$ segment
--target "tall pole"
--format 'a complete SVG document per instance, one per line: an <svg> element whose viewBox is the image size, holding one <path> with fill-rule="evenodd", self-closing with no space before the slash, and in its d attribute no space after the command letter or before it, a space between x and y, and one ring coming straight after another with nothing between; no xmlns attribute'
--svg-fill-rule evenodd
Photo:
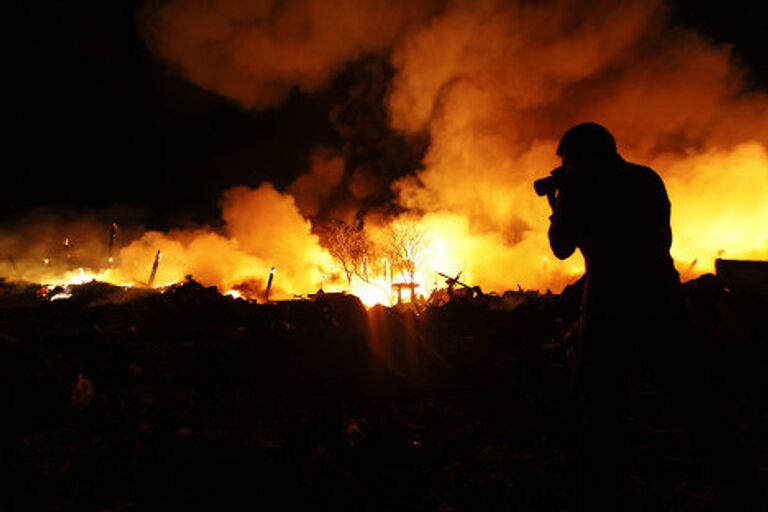
<svg viewBox="0 0 768 512"><path fill-rule="evenodd" d="M269 303L269 295L273 280L276 271L275 267L271 267L267 285L265 295L265 301Z"/></svg>
<svg viewBox="0 0 768 512"><path fill-rule="evenodd" d="M114 244L116 237L118 228L116 223L111 223L110 233L108 251L108 261L111 265L114 261L113 256L113 250Z"/></svg>
<svg viewBox="0 0 768 512"><path fill-rule="evenodd" d="M161 251L157 250L152 267L148 282L148 286L151 287L153 286L157 271L161 258Z"/></svg>

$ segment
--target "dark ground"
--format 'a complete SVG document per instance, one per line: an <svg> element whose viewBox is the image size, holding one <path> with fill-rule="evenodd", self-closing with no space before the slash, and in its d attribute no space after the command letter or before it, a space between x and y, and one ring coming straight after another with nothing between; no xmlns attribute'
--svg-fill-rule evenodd
<svg viewBox="0 0 768 512"><path fill-rule="evenodd" d="M2 469L1 510L133 511L138 510L328 510L339 511L568 510L576 492L578 414L575 409L564 333L576 315L574 296L519 293L504 297L459 301L418 311L377 308L366 312L354 297L333 296L261 306L229 298L191 283L160 293L91 284L75 288L72 299L51 302L35 296L37 287L0 286L0 388ZM767 333L762 299L734 292L723 296L715 279L703 278L687 285L708 336L714 375L728 403L731 419L765 476L768 472ZM671 409L652 385L635 381L626 415L627 463L621 481L623 511L710 510L714 500L706 465L688 445Z"/></svg>

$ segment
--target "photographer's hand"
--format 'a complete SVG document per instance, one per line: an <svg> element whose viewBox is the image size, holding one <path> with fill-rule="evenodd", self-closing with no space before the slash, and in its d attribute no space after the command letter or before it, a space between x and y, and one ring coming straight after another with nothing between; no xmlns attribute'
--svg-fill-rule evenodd
<svg viewBox="0 0 768 512"><path fill-rule="evenodd" d="M556 257L560 259L566 259L575 251L579 237L580 199L583 192L583 184L576 175L568 173L563 183L556 193L548 194L548 198L553 211L550 220L549 238L551 247Z"/></svg>
<svg viewBox="0 0 768 512"><path fill-rule="evenodd" d="M557 199L556 198L556 191L552 191L548 193L547 194L547 199L553 213L555 212Z"/></svg>

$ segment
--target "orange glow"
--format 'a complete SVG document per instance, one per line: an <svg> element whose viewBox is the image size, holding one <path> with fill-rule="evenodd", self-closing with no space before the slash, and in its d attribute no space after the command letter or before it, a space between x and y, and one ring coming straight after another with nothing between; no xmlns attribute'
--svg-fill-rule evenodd
<svg viewBox="0 0 768 512"><path fill-rule="evenodd" d="M672 204L672 221L674 237L672 252L681 270L690 267L695 260L691 275L714 271L714 260L719 257L739 259L768 259L768 148L753 140L729 150L708 150L668 165L666 180Z"/></svg>
<svg viewBox="0 0 768 512"><path fill-rule="evenodd" d="M476 195L484 184L463 188L471 206L474 200L484 200L485 218L478 219L475 212L457 206L450 208L445 205L420 216L409 214L367 225L366 232L373 243L366 276L354 275L348 284L338 263L321 245L289 196L268 187L250 191L273 203L258 202L265 218L278 211L283 223L277 226L273 220L267 238L277 241L271 248L255 241L265 239L257 227L229 234L203 229L165 233L147 232L121 249L108 269L62 268L65 263L44 258L17 262L25 279L53 286L67 286L100 281L122 286L145 286L157 249L162 253L154 285L158 289L181 281L190 274L204 285L215 285L228 296L261 300L270 273L275 274L270 296L277 300L313 293L320 288L328 292L346 291L359 297L366 306L396 304L398 295L393 285L402 284L402 301L410 301L410 274L394 267L386 255L388 234L396 226L412 226L425 236L412 274L416 297L427 298L433 290L447 286L441 273L451 276L461 273L461 281L490 293L520 287L557 290L583 273L582 259L575 257L561 263L551 255L546 238L547 206L525 184L483 190L493 201ZM651 163L664 174L672 204L673 254L686 279L712 270L715 257L768 259L768 179L768 153L764 145L750 141L731 150L709 150L683 158L661 157ZM512 203L523 206L513 214L527 226L525 233L513 244L495 226L502 226ZM533 176L553 160L548 152L539 151L540 159L527 171ZM255 213L249 206L236 202L233 209L252 220ZM408 183L401 183L403 201L423 201L407 195L424 190L407 190ZM7 264L1 269L6 280L19 277ZM54 299L68 298L66 290ZM239 222L229 210L231 222Z"/></svg>
<svg viewBox="0 0 768 512"><path fill-rule="evenodd" d="M223 295L237 299L239 299L243 298L243 295L237 290L231 289L224 292Z"/></svg>
<svg viewBox="0 0 768 512"><path fill-rule="evenodd" d="M121 285L146 286L156 251L163 253L153 284L156 288L183 281L187 275L229 294L262 301L274 267L269 299L282 300L324 291L354 293L367 305L396 303L398 285L403 300L409 300L411 286L421 298L446 285L441 272L491 293L520 288L557 291L584 272L579 255L561 262L552 255L547 238L549 206L532 191L532 182L560 163L554 151L564 130L586 120L602 123L615 134L620 152L627 160L651 166L664 178L672 204L673 256L684 279L712 271L715 257L768 259L768 93L753 88L728 46L719 46L690 29L673 25L661 0L608 0L593 10L577 0L453 2L361 0L357 2L282 2L277 4L223 0L214 7L201 0L150 1L142 17L152 51L191 82L252 110L276 107L291 91L312 92L324 89L347 64L367 54L392 68L382 105L393 132L405 138L428 136L429 144L417 169L396 180L378 168L344 160L345 151L316 147L308 157L308 168L281 191L271 184L232 187L221 196L221 223L165 232L123 228L113 252L103 226L86 219L78 222L40 221L0 234L0 274L4 279L53 284L75 284L94 279ZM328 220L344 221L352 231L363 229L367 252L360 261L343 261L321 234ZM421 234L417 252L405 247L393 258L392 234L397 231ZM379 205L377 197L393 197L392 203Z"/></svg>

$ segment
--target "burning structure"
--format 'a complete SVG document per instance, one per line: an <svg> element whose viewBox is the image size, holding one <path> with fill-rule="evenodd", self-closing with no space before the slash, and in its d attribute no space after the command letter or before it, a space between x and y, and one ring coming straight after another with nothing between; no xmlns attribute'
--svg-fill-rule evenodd
<svg viewBox="0 0 768 512"><path fill-rule="evenodd" d="M202 283L256 298L264 295L272 267L280 270L270 292L275 299L317 291L348 290L370 304L392 302L403 287L425 297L444 282L440 275L462 272L463 280L491 292L514 288L559 289L582 273L580 262L559 262L550 256L546 240L547 205L531 193L530 183L557 162L553 149L562 129L586 118L601 122L615 133L626 158L657 168L667 184L673 207L674 256L685 278L711 271L717 257L759 259L768 258L768 201L768 94L753 87L728 46L714 44L695 31L673 25L666 5L655 0L607 1L585 10L577 0L557 0L536 5L523 2L346 2L231 0L214 5L197 0L145 3L137 24L156 57L187 80L254 113L277 106L296 89L310 95L327 87L350 63L371 57L391 70L379 99L390 130L404 140L429 137L419 165L395 175L387 173L387 162L359 162L351 148L318 148L308 159L307 169L284 188L268 183L230 188L220 197L221 220L216 226L145 232L133 226L117 240L115 226L106 240L102 227L88 222L35 224L2 232L0 246L7 256L0 265L3 278L62 284L85 275L116 284L144 283L155 254L163 253L163 263L153 268L151 284L168 285L190 274Z"/></svg>

